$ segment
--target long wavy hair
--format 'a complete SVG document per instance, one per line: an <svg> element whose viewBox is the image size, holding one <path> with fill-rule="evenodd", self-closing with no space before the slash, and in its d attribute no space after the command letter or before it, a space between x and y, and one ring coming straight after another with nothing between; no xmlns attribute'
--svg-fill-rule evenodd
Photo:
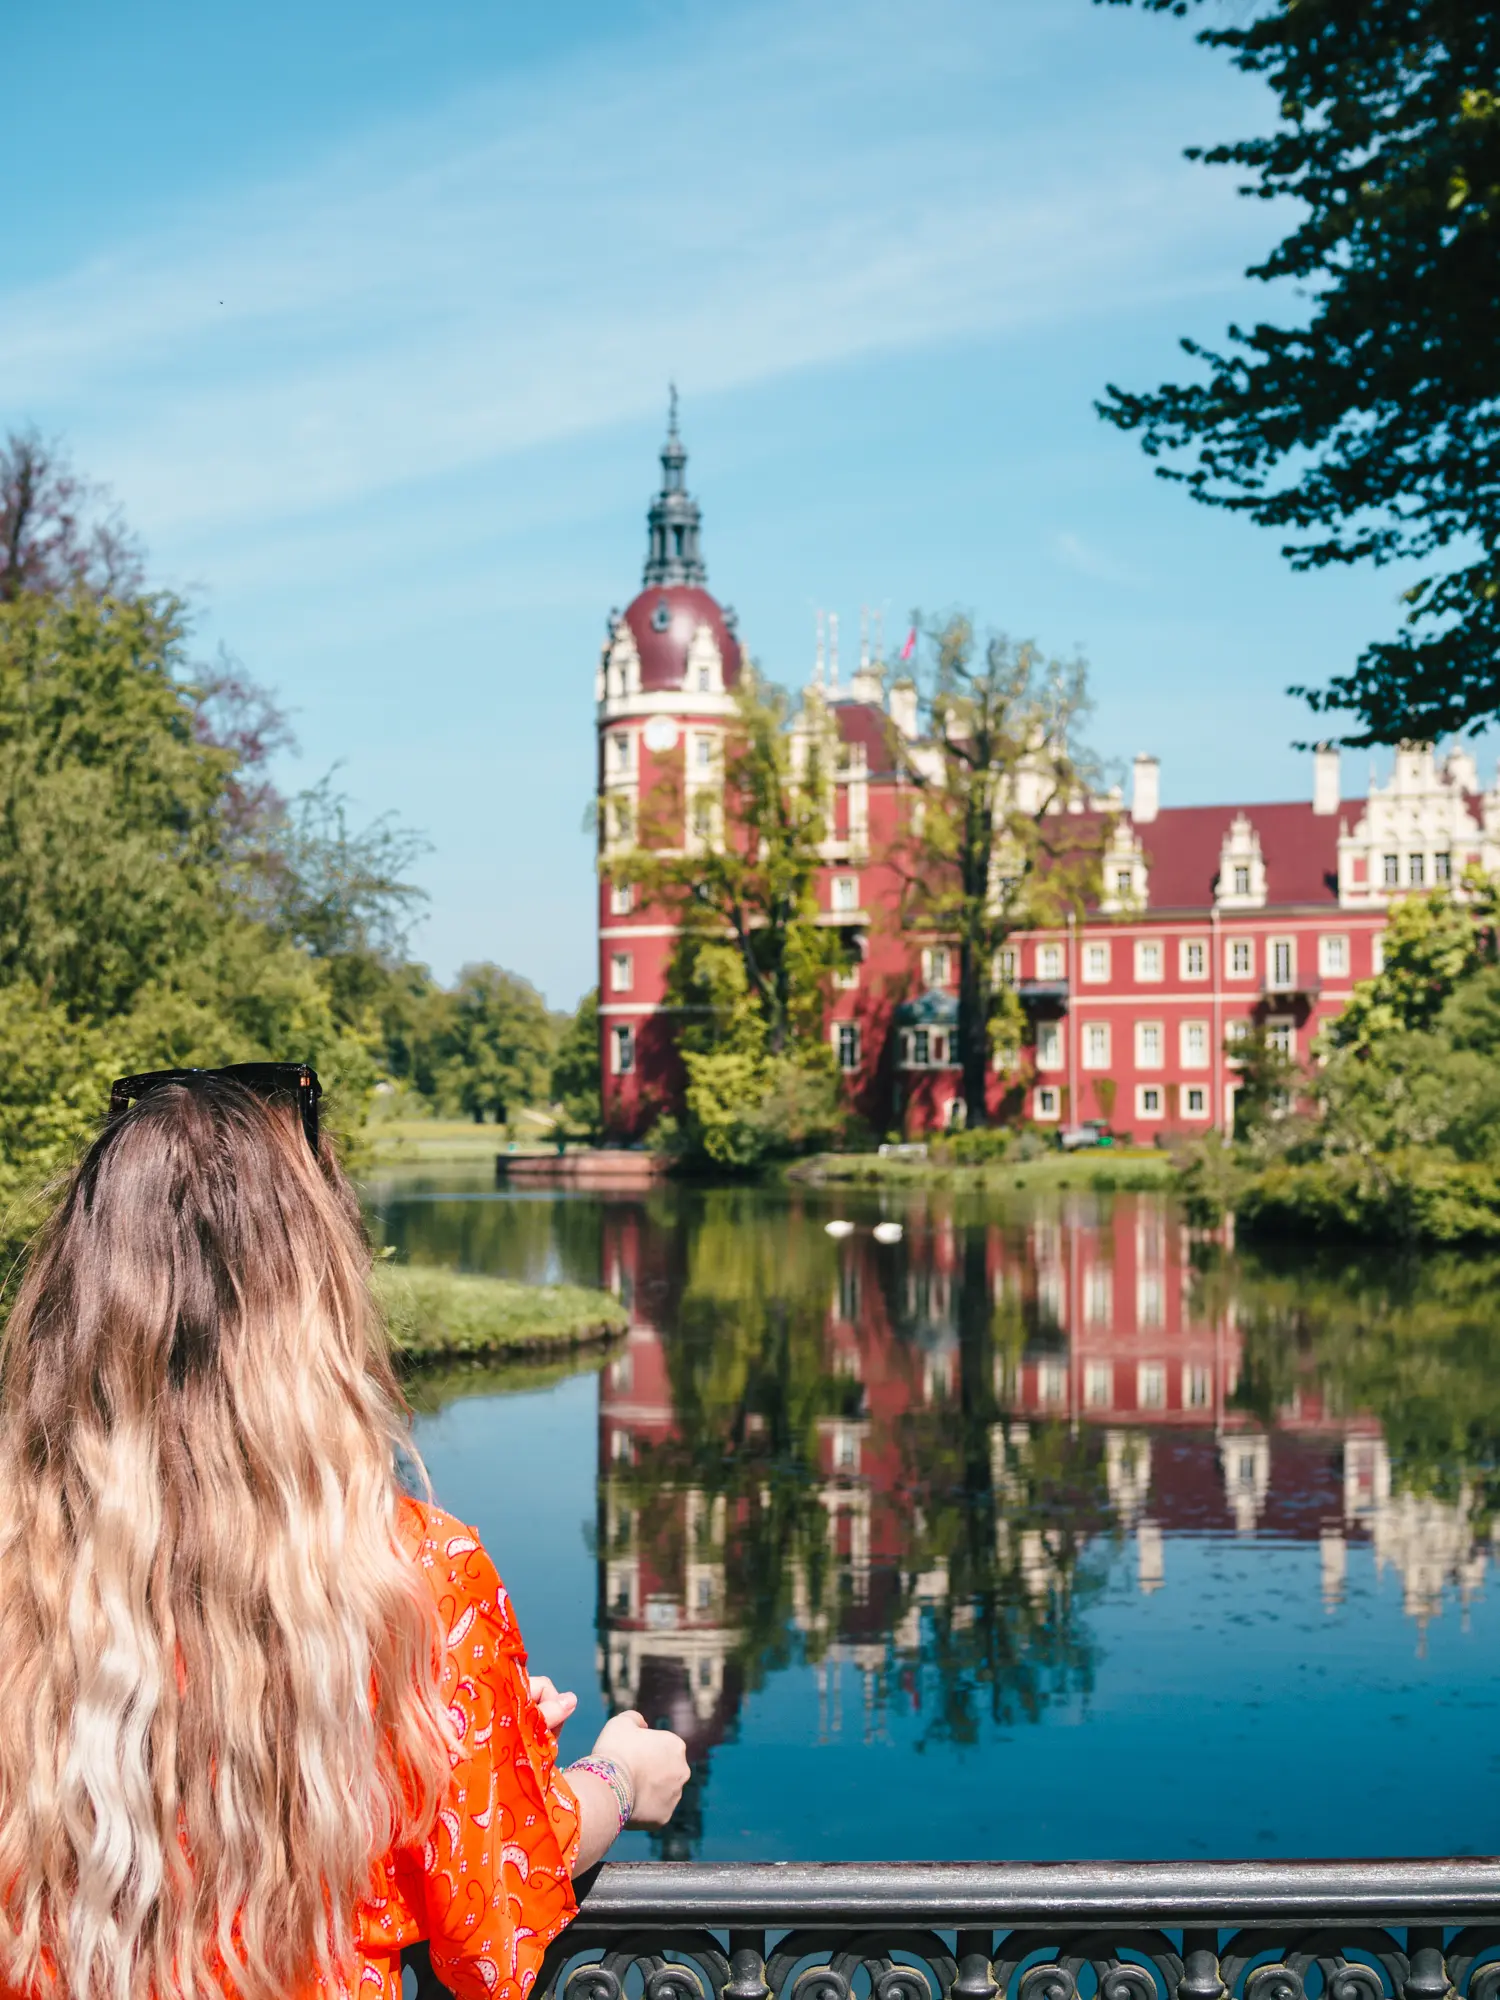
<svg viewBox="0 0 1500 2000"><path fill-rule="evenodd" d="M429 1831L449 1765L435 1602L396 1536L405 1411L367 1286L368 1256L356 1206L331 1154L316 1160L292 1117L230 1083L200 1083L153 1093L103 1130L75 1172L34 1251L0 1348L0 1980L11 1991L66 1994L70 2000L173 2000L233 1992L242 2000L280 2000L316 1979L344 1988L353 1962L352 1916L379 1854Z"/></svg>

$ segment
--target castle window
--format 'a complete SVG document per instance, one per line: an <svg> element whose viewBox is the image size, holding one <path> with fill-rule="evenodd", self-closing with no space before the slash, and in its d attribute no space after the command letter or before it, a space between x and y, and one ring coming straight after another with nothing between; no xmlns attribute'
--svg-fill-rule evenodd
<svg viewBox="0 0 1500 2000"><path fill-rule="evenodd" d="M630 735L625 732L613 733L611 740L613 756L616 769L621 771L628 770L630 763Z"/></svg>
<svg viewBox="0 0 1500 2000"><path fill-rule="evenodd" d="M1142 1408L1163 1408L1166 1401L1166 1370L1164 1364L1157 1362L1143 1362L1138 1364L1137 1395L1138 1405Z"/></svg>
<svg viewBox="0 0 1500 2000"><path fill-rule="evenodd" d="M1131 869L1126 868L1116 871L1116 893L1119 898L1129 900L1134 894L1134 875Z"/></svg>
<svg viewBox="0 0 1500 2000"><path fill-rule="evenodd" d="M1083 1067L1092 1070L1104 1070L1110 1066L1110 1024L1096 1021L1086 1023L1083 1033Z"/></svg>
<svg viewBox="0 0 1500 2000"><path fill-rule="evenodd" d="M711 691L711 671L708 663L701 663L697 669L696 681L697 691L705 693Z"/></svg>
<svg viewBox="0 0 1500 2000"><path fill-rule="evenodd" d="M1236 863L1233 870L1234 894L1238 896L1249 896L1251 892L1251 869L1247 863Z"/></svg>
<svg viewBox="0 0 1500 2000"><path fill-rule="evenodd" d="M1063 966L1063 949L1061 944L1039 944L1037 951L1037 977L1045 981L1059 981L1064 975Z"/></svg>
<svg viewBox="0 0 1500 2000"><path fill-rule="evenodd" d="M1182 1066L1188 1068L1201 1068L1207 1066L1209 1057L1209 1025L1202 1021L1186 1021L1181 1024L1180 1037Z"/></svg>
<svg viewBox="0 0 1500 2000"><path fill-rule="evenodd" d="M836 1029L836 1049L838 1066L842 1072L850 1072L858 1069L860 1060L860 1031L858 1023L840 1022Z"/></svg>
<svg viewBox="0 0 1500 2000"><path fill-rule="evenodd" d="M913 1067L929 1067L931 1062L931 1037L929 1031L923 1027L913 1030L911 1038L911 1062Z"/></svg>
<svg viewBox="0 0 1500 2000"><path fill-rule="evenodd" d="M1400 856L1393 854L1386 854L1383 858L1383 879L1385 886L1399 886L1400 880Z"/></svg>
<svg viewBox="0 0 1500 2000"><path fill-rule="evenodd" d="M627 882L623 883L615 882L611 888L611 913L616 916L626 916L632 913L634 902L633 884Z"/></svg>
<svg viewBox="0 0 1500 2000"><path fill-rule="evenodd" d="M1005 986L1013 986L1017 975L1017 954L1014 948L1003 948L996 954L995 967L995 983Z"/></svg>
<svg viewBox="0 0 1500 2000"><path fill-rule="evenodd" d="M1180 976L1185 979L1198 980L1207 977L1207 946L1200 940L1186 940L1181 943L1179 954Z"/></svg>
<svg viewBox="0 0 1500 2000"><path fill-rule="evenodd" d="M1096 1264L1086 1270L1084 1282L1084 1311L1086 1322L1093 1325L1108 1326L1113 1318L1113 1271L1108 1265Z"/></svg>
<svg viewBox="0 0 1500 2000"><path fill-rule="evenodd" d="M1408 872L1409 884L1414 887L1423 886L1425 881L1425 856L1420 853L1414 853L1409 857Z"/></svg>
<svg viewBox="0 0 1500 2000"><path fill-rule="evenodd" d="M1060 1092L1055 1086L1043 1086L1034 1091L1034 1117L1039 1121L1055 1121L1060 1115Z"/></svg>
<svg viewBox="0 0 1500 2000"><path fill-rule="evenodd" d="M1295 1033L1294 1024L1289 1021L1276 1021L1269 1025L1267 1031L1267 1044L1289 1058L1295 1055Z"/></svg>
<svg viewBox="0 0 1500 2000"><path fill-rule="evenodd" d="M628 952L621 952L611 955L611 990L618 993L630 992L633 987L633 955Z"/></svg>
<svg viewBox="0 0 1500 2000"><path fill-rule="evenodd" d="M1153 982L1161 980L1163 974L1161 944L1154 941L1138 941L1135 945L1135 976L1138 981Z"/></svg>
<svg viewBox="0 0 1500 2000"><path fill-rule="evenodd" d="M857 878L852 876L837 876L832 880L831 906L833 911L839 913L851 913L859 908L859 886Z"/></svg>
<svg viewBox="0 0 1500 2000"><path fill-rule="evenodd" d="M1162 1061L1162 1027L1160 1022L1137 1022L1135 1028L1135 1051L1137 1068L1159 1068Z"/></svg>
<svg viewBox="0 0 1500 2000"><path fill-rule="evenodd" d="M1207 1117L1207 1092L1202 1086L1191 1086L1184 1091L1184 1105L1185 1115L1191 1117Z"/></svg>
<svg viewBox="0 0 1500 2000"><path fill-rule="evenodd" d="M1162 1115L1162 1092L1159 1086L1151 1085L1144 1085L1137 1088L1136 1097L1136 1112L1138 1118L1156 1119Z"/></svg>
<svg viewBox="0 0 1500 2000"><path fill-rule="evenodd" d="M701 773L712 772L714 759L714 742L711 736L699 734L694 738L695 763L696 769Z"/></svg>
<svg viewBox="0 0 1500 2000"><path fill-rule="evenodd" d="M1271 940L1270 953L1271 959L1269 983L1274 989L1287 990L1293 987L1295 968L1295 941L1286 937Z"/></svg>
<svg viewBox="0 0 1500 2000"><path fill-rule="evenodd" d="M630 1024L617 1024L612 1029L611 1041L613 1073L623 1075L631 1073L635 1066L635 1030Z"/></svg>
<svg viewBox="0 0 1500 2000"><path fill-rule="evenodd" d="M1248 978L1254 975L1254 945L1252 939L1234 939L1229 942L1227 974L1232 978Z"/></svg>
<svg viewBox="0 0 1500 2000"><path fill-rule="evenodd" d="M1451 880L1451 855L1446 852L1439 852L1433 856L1433 876L1434 882L1445 883Z"/></svg>
<svg viewBox="0 0 1500 2000"><path fill-rule="evenodd" d="M1091 942L1084 945L1083 954L1083 979L1090 983L1106 983L1110 976L1110 948L1107 942Z"/></svg>
<svg viewBox="0 0 1500 2000"><path fill-rule="evenodd" d="M1323 935L1319 940L1320 970L1323 976L1334 978L1346 976L1349 970L1348 938L1344 934Z"/></svg>
<svg viewBox="0 0 1500 2000"><path fill-rule="evenodd" d="M1036 1038L1037 1068L1046 1070L1061 1069L1064 1059L1061 1025L1054 1021L1044 1021L1038 1025Z"/></svg>
<svg viewBox="0 0 1500 2000"><path fill-rule="evenodd" d="M1184 1406L1190 1408L1207 1408L1211 1399L1211 1371L1205 1366L1184 1364L1182 1368L1182 1398Z"/></svg>
<svg viewBox="0 0 1500 2000"><path fill-rule="evenodd" d="M945 988L951 979L951 952L948 946L933 946L924 950L922 956L923 979L926 986L932 988Z"/></svg>

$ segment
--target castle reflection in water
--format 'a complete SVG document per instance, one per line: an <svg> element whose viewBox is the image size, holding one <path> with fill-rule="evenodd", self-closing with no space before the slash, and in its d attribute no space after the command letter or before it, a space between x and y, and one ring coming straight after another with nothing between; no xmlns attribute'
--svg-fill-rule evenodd
<svg viewBox="0 0 1500 2000"><path fill-rule="evenodd" d="M1080 1197L1012 1223L959 1224L940 1211L908 1214L902 1243L878 1244L866 1224L837 1244L809 1226L821 1262L792 1274L776 1270L779 1235L763 1251L770 1268L716 1282L710 1243L696 1285L678 1239L664 1240L644 1209L623 1204L604 1213L603 1275L631 1309L629 1338L603 1370L599 1422L599 1667L610 1702L672 1721L700 1759L729 1731L750 1682L802 1659L817 1673L821 1736L854 1728L878 1737L893 1697L917 1705L925 1675L1008 1682L1021 1709L1033 1712L1087 1665L1077 1600L1107 1564L1149 1598L1170 1578L1176 1537L1267 1538L1316 1546L1323 1607L1336 1616L1345 1594L1351 1547L1370 1546L1378 1572L1397 1571L1417 1642L1447 1604L1463 1615L1485 1579L1490 1525L1462 1479L1446 1499L1397 1489L1382 1424L1364 1410L1335 1408L1303 1369L1259 1415L1242 1393L1246 1341L1241 1300L1195 1270L1189 1235L1162 1200L1121 1196L1106 1204ZM863 1689L860 1714L841 1712L846 1679Z"/></svg>

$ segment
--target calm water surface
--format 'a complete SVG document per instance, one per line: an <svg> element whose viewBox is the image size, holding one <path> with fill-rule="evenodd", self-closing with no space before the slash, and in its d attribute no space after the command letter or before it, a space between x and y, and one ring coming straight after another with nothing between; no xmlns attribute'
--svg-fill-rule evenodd
<svg viewBox="0 0 1500 2000"><path fill-rule="evenodd" d="M418 1435L441 1501L480 1529L510 1585L535 1666L581 1695L563 1752L580 1755L610 1708L633 1705L688 1737L695 1780L666 1836L627 1835L625 1853L732 1858L1140 1857L1462 1854L1500 1850L1500 1623L1490 1577L1500 1403L1500 1269L1470 1260L1270 1262L1193 1244L1162 1196L913 1197L680 1189L638 1198L501 1194L455 1178L372 1188L377 1225L404 1255L497 1274L608 1284L631 1310L630 1338L605 1361L547 1377L461 1376L424 1385ZM899 1243L871 1235L880 1219L902 1223Z"/></svg>

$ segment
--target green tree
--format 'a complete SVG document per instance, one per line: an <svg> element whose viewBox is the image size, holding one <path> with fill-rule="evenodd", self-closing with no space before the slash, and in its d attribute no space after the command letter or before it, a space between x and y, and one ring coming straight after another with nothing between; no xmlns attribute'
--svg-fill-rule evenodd
<svg viewBox="0 0 1500 2000"><path fill-rule="evenodd" d="M1392 907L1384 936L1382 971L1357 985L1346 1008L1323 1031L1327 1048L1365 1053L1383 1037L1430 1027L1454 991L1483 963L1494 962L1493 889L1480 878L1466 882L1463 900L1442 889L1404 899Z"/></svg>
<svg viewBox="0 0 1500 2000"><path fill-rule="evenodd" d="M817 884L827 826L822 744L816 734L789 732L785 697L746 672L737 691L735 716L725 735L720 768L709 783L687 784L684 750L676 752L665 779L645 803L628 844L605 847L603 863L613 879L637 887L646 901L670 913L690 942L689 953L724 942L739 963L738 994L758 1020L767 1052L779 1056L798 1040L819 1035L827 978L842 954L836 936L817 924Z"/></svg>
<svg viewBox="0 0 1500 2000"><path fill-rule="evenodd" d="M589 1135L599 1132L602 1121L600 1035L597 988L585 994L574 1014L568 1019L558 1039L551 1072L551 1092L567 1123Z"/></svg>
<svg viewBox="0 0 1500 2000"><path fill-rule="evenodd" d="M1500 350L1493 333L1500 302L1500 12L1482 0L1272 0L1200 31L1197 39L1269 85L1280 119L1270 134L1192 150L1188 157L1243 170L1246 193L1300 210L1290 233L1248 274L1309 305L1290 323L1230 328L1223 352L1184 340L1206 378L1141 394L1110 386L1100 414L1140 437L1149 455L1187 454L1189 466L1157 468L1205 504L1241 511L1288 536L1284 551L1295 569L1409 559L1430 566L1406 592L1406 629L1367 646L1352 672L1307 695L1315 709L1353 715L1352 744L1432 737L1485 722L1500 709ZM1148 10L1186 15L1196 0L1139 0Z"/></svg>
<svg viewBox="0 0 1500 2000"><path fill-rule="evenodd" d="M439 1094L479 1123L488 1116L503 1124L513 1109L536 1104L546 1097L553 1052L553 1025L541 995L526 980L495 965L482 963L463 967L457 980L436 1066Z"/></svg>
<svg viewBox="0 0 1500 2000"><path fill-rule="evenodd" d="M1088 705L1084 665L1044 659L1034 646L993 636L981 647L966 616L926 627L925 734L914 742L892 729L892 742L914 806L890 854L902 878L902 925L956 944L958 952L958 1040L967 1124L972 1128L988 1124L988 1084L996 1046L1024 1039L1015 995L1000 975L1000 951L1009 937L1022 929L1055 926L1097 891L1110 814L1074 810L1088 802L1098 776L1077 735Z"/></svg>

